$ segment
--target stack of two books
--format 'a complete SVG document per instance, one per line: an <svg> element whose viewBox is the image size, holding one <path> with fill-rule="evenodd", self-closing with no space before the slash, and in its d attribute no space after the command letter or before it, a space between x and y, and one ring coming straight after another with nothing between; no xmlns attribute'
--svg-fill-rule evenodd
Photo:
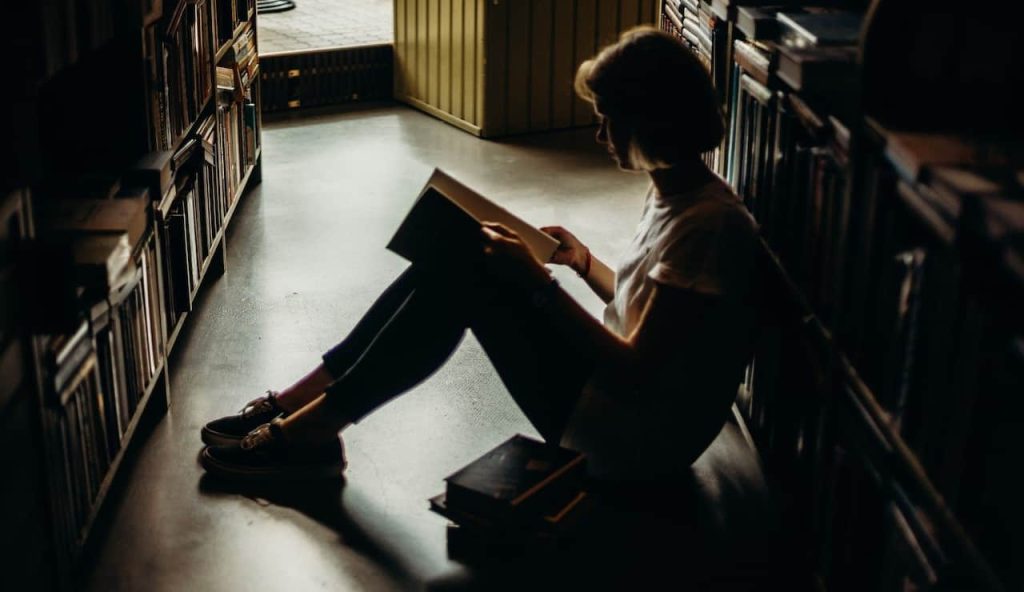
<svg viewBox="0 0 1024 592"><path fill-rule="evenodd" d="M585 488L585 459L580 453L541 442L521 435L516 435L460 470L446 478L446 492L430 499L430 509L450 520L448 534L449 556L466 559L469 555L499 551L514 553L550 549L570 538L573 526L584 512L588 500Z"/></svg>

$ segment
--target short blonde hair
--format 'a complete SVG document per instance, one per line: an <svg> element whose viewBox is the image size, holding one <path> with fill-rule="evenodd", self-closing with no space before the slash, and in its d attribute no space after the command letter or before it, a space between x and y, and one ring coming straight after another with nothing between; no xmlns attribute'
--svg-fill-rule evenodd
<svg viewBox="0 0 1024 592"><path fill-rule="evenodd" d="M628 130L630 166L646 170L666 168L715 148L722 140L725 130L719 101L707 70L695 55L677 39L652 27L642 26L624 32L617 42L604 48L594 57L582 63L576 73L575 90L581 98L594 104L598 111L612 120L614 126L624 126Z"/></svg>

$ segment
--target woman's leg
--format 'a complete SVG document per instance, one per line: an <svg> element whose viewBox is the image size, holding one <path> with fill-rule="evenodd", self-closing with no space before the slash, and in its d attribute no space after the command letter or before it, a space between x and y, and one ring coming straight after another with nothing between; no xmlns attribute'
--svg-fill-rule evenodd
<svg viewBox="0 0 1024 592"><path fill-rule="evenodd" d="M372 341L355 364L319 398L284 421L282 428L287 438L296 444L311 445L334 438L337 432L428 377L447 360L461 339L466 327L472 328L513 397L541 434L550 441L557 441L579 393L592 368L592 361L587 355L567 346L520 294L511 294L491 286L486 279L478 278L467 282L443 281L423 284L414 289Z"/></svg>
<svg viewBox="0 0 1024 592"><path fill-rule="evenodd" d="M364 348L352 365L315 400L287 418L280 426L288 442L301 446L315 445L335 438L340 430L396 396L408 390L431 375L448 359L464 335L467 324L466 315L467 290L457 287L441 288L446 282L423 283L411 290Z"/></svg>
<svg viewBox="0 0 1024 592"><path fill-rule="evenodd" d="M346 373L358 360L380 332L413 291L416 283L416 271L411 267L405 270L394 282L383 291L348 335L340 342L323 355L323 363L292 385L278 393L276 401L279 406L289 412L297 411L324 393L328 386Z"/></svg>
<svg viewBox="0 0 1024 592"><path fill-rule="evenodd" d="M544 313L535 308L521 295L497 296L484 300L471 323L471 328L510 394L533 425L547 442L558 444L584 385L595 368L595 353L570 344L564 336L553 330Z"/></svg>

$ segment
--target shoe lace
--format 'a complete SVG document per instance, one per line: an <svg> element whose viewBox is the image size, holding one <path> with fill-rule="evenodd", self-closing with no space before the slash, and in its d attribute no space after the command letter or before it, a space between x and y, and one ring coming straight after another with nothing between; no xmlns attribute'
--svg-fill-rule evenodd
<svg viewBox="0 0 1024 592"><path fill-rule="evenodd" d="M247 419L259 414L269 413L276 410L273 400L275 393L269 389L266 395L249 402L241 412L242 417Z"/></svg>
<svg viewBox="0 0 1024 592"><path fill-rule="evenodd" d="M240 447L245 450L252 450L264 447L274 442L275 436L268 423L256 428L247 434L240 442Z"/></svg>

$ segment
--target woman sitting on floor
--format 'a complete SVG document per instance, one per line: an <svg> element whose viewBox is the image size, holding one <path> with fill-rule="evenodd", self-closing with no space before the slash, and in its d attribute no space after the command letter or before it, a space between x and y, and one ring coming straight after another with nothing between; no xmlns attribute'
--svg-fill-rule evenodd
<svg viewBox="0 0 1024 592"><path fill-rule="evenodd" d="M708 74L695 56L674 38L649 27L631 30L577 70L577 94L592 103L601 124L596 136L622 169L647 173L652 181L634 239L613 276L572 233L558 226L543 229L562 242L551 263L571 266L607 304L602 325L572 299L510 229L488 223L481 228L480 249L459 265L425 272L414 264L388 287L347 337L323 356L323 363L292 386L249 402L239 414L212 421L201 430L207 446L200 457L207 471L223 476L259 478L336 475L346 466L338 432L427 378L449 358L468 328L475 334L513 398L545 439L585 452L593 476L610 479L653 479L684 472L716 436L725 421L750 354L755 321L751 300L758 229L730 187L704 165L701 154L718 146L724 133L721 113Z"/></svg>

